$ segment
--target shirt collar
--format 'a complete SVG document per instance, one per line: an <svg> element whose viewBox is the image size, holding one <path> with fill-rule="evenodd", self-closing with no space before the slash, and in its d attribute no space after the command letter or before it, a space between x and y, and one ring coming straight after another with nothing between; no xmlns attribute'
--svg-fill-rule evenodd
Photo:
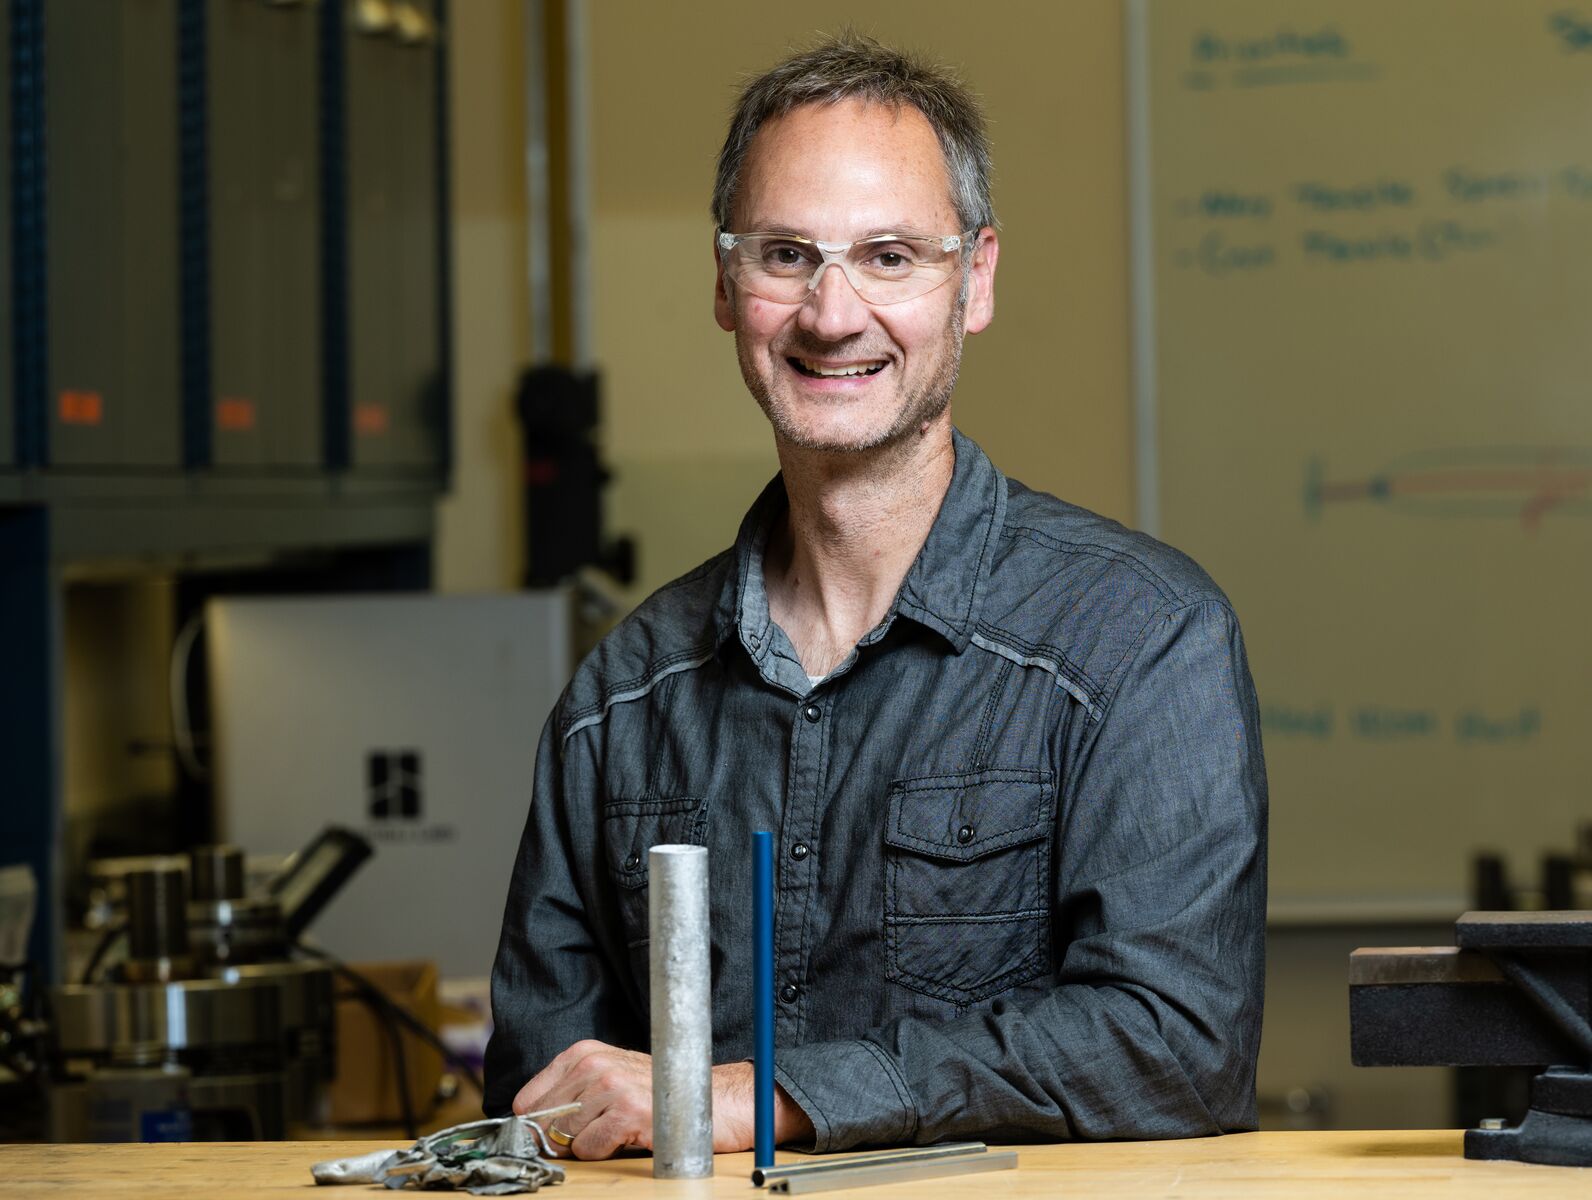
<svg viewBox="0 0 1592 1200"><path fill-rule="evenodd" d="M943 635L958 654L967 647L980 616L998 535L1004 523L1008 481L974 442L953 429L954 466L952 479L928 537L904 580L884 627L899 613ZM763 571L763 558L775 521L783 516L788 503L781 476L773 478L744 517L734 548L735 569L726 580L715 610L715 630L719 646L738 633L750 656L761 661L773 632Z"/></svg>

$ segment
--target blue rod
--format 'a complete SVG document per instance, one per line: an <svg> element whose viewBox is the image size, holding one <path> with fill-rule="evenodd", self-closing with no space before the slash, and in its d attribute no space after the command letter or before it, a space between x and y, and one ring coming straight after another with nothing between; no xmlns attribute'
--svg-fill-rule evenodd
<svg viewBox="0 0 1592 1200"><path fill-rule="evenodd" d="M773 880L773 834L760 831L753 834L754 1004L754 1166L760 1168L774 1166L774 1033Z"/></svg>

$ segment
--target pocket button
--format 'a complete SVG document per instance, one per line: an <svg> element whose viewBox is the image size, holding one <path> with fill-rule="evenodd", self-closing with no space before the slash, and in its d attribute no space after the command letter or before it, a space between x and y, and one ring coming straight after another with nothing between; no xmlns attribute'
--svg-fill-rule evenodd
<svg viewBox="0 0 1592 1200"><path fill-rule="evenodd" d="M637 853L632 853L624 860L624 865L627 870L633 870L640 866L641 860L641 856Z"/></svg>
<svg viewBox="0 0 1592 1200"><path fill-rule="evenodd" d="M964 825L957 832L957 840L959 844L966 845L972 842L975 837L975 829L970 825Z"/></svg>

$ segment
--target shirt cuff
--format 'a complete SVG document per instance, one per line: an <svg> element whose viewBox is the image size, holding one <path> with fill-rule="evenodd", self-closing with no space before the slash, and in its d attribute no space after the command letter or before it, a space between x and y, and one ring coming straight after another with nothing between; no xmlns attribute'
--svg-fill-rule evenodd
<svg viewBox="0 0 1592 1200"><path fill-rule="evenodd" d="M866 1040L821 1042L776 1050L775 1080L812 1121L816 1135L812 1152L823 1153L865 1144L894 1145L909 1144L920 1122L907 1083L883 1049Z"/></svg>

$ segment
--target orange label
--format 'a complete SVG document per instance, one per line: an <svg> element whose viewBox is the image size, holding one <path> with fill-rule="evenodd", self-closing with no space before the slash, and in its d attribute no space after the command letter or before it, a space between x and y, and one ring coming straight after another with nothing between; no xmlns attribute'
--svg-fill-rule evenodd
<svg viewBox="0 0 1592 1200"><path fill-rule="evenodd" d="M60 421L64 424L95 426L102 424L104 413L103 399L100 393L91 391L74 391L69 390L60 392L58 400L58 412Z"/></svg>
<svg viewBox="0 0 1592 1200"><path fill-rule="evenodd" d="M231 432L244 432L253 430L256 426L256 407L253 400L245 397L223 396L218 399L215 410L215 421L218 429Z"/></svg>
<svg viewBox="0 0 1592 1200"><path fill-rule="evenodd" d="M373 403L355 404L353 415L353 424L356 432L365 435L381 435L388 431L390 424L390 414L385 406Z"/></svg>

